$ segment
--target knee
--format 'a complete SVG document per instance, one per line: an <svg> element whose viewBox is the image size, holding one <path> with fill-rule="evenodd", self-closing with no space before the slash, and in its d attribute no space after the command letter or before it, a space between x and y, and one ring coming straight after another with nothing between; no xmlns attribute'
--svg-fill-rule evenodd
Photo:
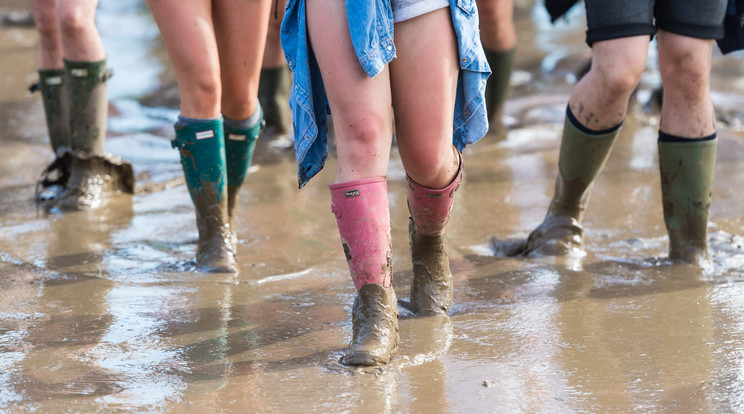
<svg viewBox="0 0 744 414"><path fill-rule="evenodd" d="M193 75L186 80L179 83L179 90L181 95L182 105L188 108L201 116L207 116L204 114L210 114L210 116L219 111L220 104L221 88L218 76L214 75L210 76L210 72L206 71L202 71L192 72Z"/></svg>
<svg viewBox="0 0 744 414"><path fill-rule="evenodd" d="M52 39L58 37L56 17L53 8L50 10L44 9L35 11L34 15L34 19L37 31L42 41Z"/></svg>
<svg viewBox="0 0 744 414"><path fill-rule="evenodd" d="M95 23L93 17L80 8L69 7L61 10L57 10L59 29L62 34L67 38L74 38L91 27L95 28Z"/></svg>
<svg viewBox="0 0 744 414"><path fill-rule="evenodd" d="M353 120L348 123L346 136L347 140L354 146L358 148L376 148L381 139L388 139L389 131L389 127L385 125L383 117L372 116L357 120Z"/></svg>
<svg viewBox="0 0 744 414"><path fill-rule="evenodd" d="M659 69L665 92L678 93L685 95L689 99L694 99L705 95L708 87L709 69L705 62L692 58L689 54L673 60L661 63Z"/></svg>
<svg viewBox="0 0 744 414"><path fill-rule="evenodd" d="M630 95L639 82L644 69L643 66L637 67L630 65L616 65L598 66L593 62L589 73L599 78L602 92L610 101L623 98Z"/></svg>
<svg viewBox="0 0 744 414"><path fill-rule="evenodd" d="M455 169L459 163L459 157L455 157L454 153L451 148L441 151L428 150L420 148L416 150L408 151L404 154L400 153L407 173L422 185L435 187L445 185L441 182L441 176L451 169Z"/></svg>

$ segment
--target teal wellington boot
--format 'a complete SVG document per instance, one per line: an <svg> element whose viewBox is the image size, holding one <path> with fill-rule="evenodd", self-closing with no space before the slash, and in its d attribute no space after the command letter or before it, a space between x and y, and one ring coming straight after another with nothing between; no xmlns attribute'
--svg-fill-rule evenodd
<svg viewBox="0 0 744 414"><path fill-rule="evenodd" d="M265 124L260 104L257 108L259 115L257 122L250 127L245 125L245 121L233 121L225 118L224 125L224 133L226 160L227 184L227 208L230 227L235 247L237 247L237 235L235 221L235 210L239 199L238 195L241 187L245 180L252 160L257 140Z"/></svg>
<svg viewBox="0 0 744 414"><path fill-rule="evenodd" d="M180 151L181 161L188 189L196 210L196 218L199 235L196 256L197 265L201 271L213 273L237 273L235 250L228 217L227 200L227 181L222 119L207 119L185 125L179 123L175 124L176 138L171 144Z"/></svg>

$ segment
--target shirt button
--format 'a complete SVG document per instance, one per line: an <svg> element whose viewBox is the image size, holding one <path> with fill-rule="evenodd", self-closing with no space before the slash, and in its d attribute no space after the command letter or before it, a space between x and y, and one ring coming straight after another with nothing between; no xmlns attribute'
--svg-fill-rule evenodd
<svg viewBox="0 0 744 414"><path fill-rule="evenodd" d="M387 48L388 51L392 50L393 47L390 45L388 45Z"/></svg>
<svg viewBox="0 0 744 414"><path fill-rule="evenodd" d="M467 58L463 58L462 61L462 62L466 62L469 60Z"/></svg>

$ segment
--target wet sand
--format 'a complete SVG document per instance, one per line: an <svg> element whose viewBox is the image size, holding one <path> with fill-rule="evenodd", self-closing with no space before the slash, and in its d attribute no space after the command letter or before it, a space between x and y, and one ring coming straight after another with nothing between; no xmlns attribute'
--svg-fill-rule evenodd
<svg viewBox="0 0 744 414"><path fill-rule="evenodd" d="M141 104L150 93L172 84L173 77L144 3L133 0L101 0L99 22L116 76L110 81L111 113L107 150L132 162L138 182L134 196L122 196L98 212L46 213L35 210L33 199L36 178L53 157L47 141L40 97L27 95L26 86L35 81L37 38L32 28L0 26L0 143L0 387L0 412L625 412L738 412L744 409L744 352L744 193L744 55L715 56L712 87L720 140L709 230L712 265L703 270L667 262L656 148L658 112L646 105L659 79L651 58L625 128L596 187L585 218L587 255L580 259L495 257L489 239L522 239L542 220L553 190L564 110L577 70L590 54L583 42L583 13L552 28L540 6L518 0L519 47L512 91L506 109L510 129L504 141L489 137L465 150L465 172L448 230L451 262L455 280L454 304L447 318L414 318L401 307L400 350L391 363L383 368L352 369L338 363L351 332L350 313L354 295L326 188L333 178L334 160L302 190L297 189L294 156L264 139L241 196L238 219L240 275L234 276L196 273L193 261L197 236L193 208L184 183L176 151L169 148L176 109ZM398 297L407 299L411 277L404 173L396 151L388 173L393 243L393 281ZM9 0L0 5L0 15L27 7L22 0Z"/></svg>

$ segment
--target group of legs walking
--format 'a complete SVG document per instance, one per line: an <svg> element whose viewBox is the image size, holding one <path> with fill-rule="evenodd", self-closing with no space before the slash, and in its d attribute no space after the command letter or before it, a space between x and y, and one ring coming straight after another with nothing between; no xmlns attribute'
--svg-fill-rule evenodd
<svg viewBox="0 0 744 414"><path fill-rule="evenodd" d="M410 250L413 274L408 307L417 315L447 315L453 300L454 285L449 265L446 228L463 172L462 146L454 138L457 117L471 118L470 107L456 114L464 66L474 71L463 53L458 24L450 7L463 7L467 16L469 2L427 1L429 10L410 12L410 2L391 2L394 25L394 59L382 62L373 76L361 60L358 29L350 25L348 4L321 0L302 1L301 21L306 22L310 72L316 67L322 81L322 105L332 112L338 162L330 194L343 250L357 294L352 310L353 336L342 362L350 365L374 365L388 363L398 344L398 302L392 286L393 268L387 176L394 127L397 146L406 175ZM660 70L664 91L658 146L663 204L671 259L703 266L708 259L706 231L715 162L716 134L708 84L716 19L722 18L722 0L706 9L708 26L695 26L688 16L655 10L653 1L637 0L648 7L647 25L619 21L633 30L619 30L604 1L587 1L588 42L592 48L592 67L573 89L566 111L554 193L544 221L530 234L518 254L561 255L582 250L584 241L582 222L594 182L607 161L627 113L628 101L645 68L650 35L657 34ZM279 134L289 133L284 104L274 99L286 73L278 48L278 31L273 31L266 50L268 28L279 21L278 3L267 0L187 1L147 0L175 69L181 100L173 147L178 149L188 190L195 207L198 232L196 262L200 271L238 273L236 221L239 189L244 185L256 143L266 122L258 95L265 95L266 119ZM107 114L105 53L93 21L97 1L93 0L32 0L41 46L39 77L52 148L57 153L103 154ZM482 95L492 132L503 134L501 120L517 43L511 0L479 0L482 45L493 74ZM77 160L51 199L66 200L66 194L80 193L68 184L85 170ZM314 120L304 120L294 139L310 139ZM294 85L293 106L307 93ZM263 94L258 84L261 75L266 81Z"/></svg>

